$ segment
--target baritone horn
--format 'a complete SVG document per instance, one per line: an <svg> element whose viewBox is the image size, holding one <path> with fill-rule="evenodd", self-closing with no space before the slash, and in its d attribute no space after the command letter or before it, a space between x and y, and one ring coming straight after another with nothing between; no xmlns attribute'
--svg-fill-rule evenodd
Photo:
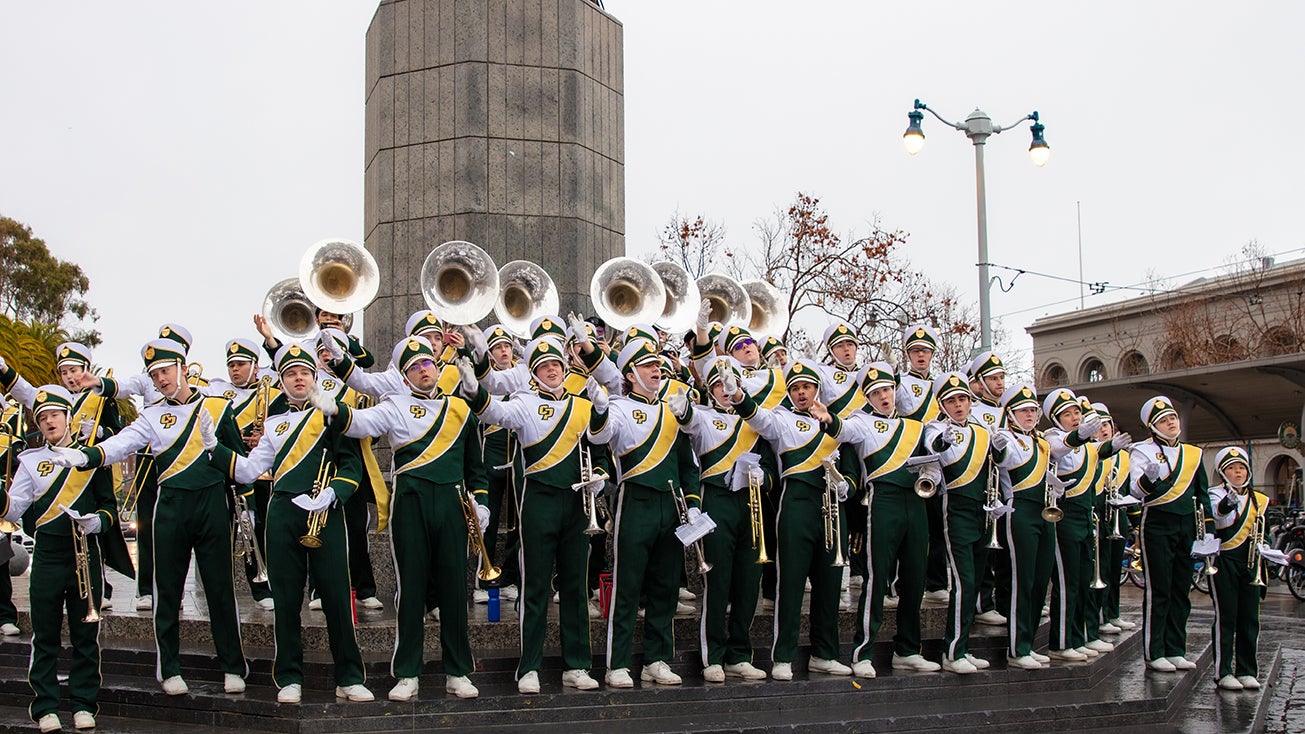
<svg viewBox="0 0 1305 734"><path fill-rule="evenodd" d="M701 298L706 300L711 304L710 319L723 325L736 324L750 324L752 320L752 306L748 293L738 281L725 275L713 273L703 276L696 281Z"/></svg>
<svg viewBox="0 0 1305 734"><path fill-rule="evenodd" d="M428 307L448 323L459 326L474 324L490 313L499 299L500 283L498 270L492 258L480 247L470 242L455 240L437 245L425 258L420 274L419 287Z"/></svg>
<svg viewBox="0 0 1305 734"><path fill-rule="evenodd" d="M693 328L696 319L699 302L701 297L696 283L686 269L680 265L669 261L659 261L651 265L663 284L665 291L664 305L660 316L654 322L655 326L671 334L681 334Z"/></svg>
<svg viewBox="0 0 1305 734"><path fill-rule="evenodd" d="M664 309L666 297L665 287L657 273L651 266L629 257L616 257L605 262L595 271L590 283L590 297L596 314L606 322L612 330L621 331L636 323L651 323L659 318Z"/></svg>
<svg viewBox="0 0 1305 734"><path fill-rule="evenodd" d="M525 260L513 260L498 270L499 292L493 308L496 317L506 330L523 339L528 336L531 323L539 316L559 313L559 292L552 279L541 265Z"/></svg>
<svg viewBox="0 0 1305 734"><path fill-rule="evenodd" d="M304 253L299 264L299 283L308 301L324 312L341 315L341 329L347 333L351 330L354 312L361 311L375 299L379 289L379 271L375 259L365 248L349 240L330 239L317 242Z"/></svg>
<svg viewBox="0 0 1305 734"><path fill-rule="evenodd" d="M756 337L772 336L782 339L789 323L789 314L782 300L782 293L773 285L763 280L758 279L746 281L741 284L747 295L751 305L749 331Z"/></svg>

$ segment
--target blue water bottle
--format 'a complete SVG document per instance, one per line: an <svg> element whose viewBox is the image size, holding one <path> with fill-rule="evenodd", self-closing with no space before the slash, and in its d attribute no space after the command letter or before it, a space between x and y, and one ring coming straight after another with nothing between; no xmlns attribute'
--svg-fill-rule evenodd
<svg viewBox="0 0 1305 734"><path fill-rule="evenodd" d="M487 611L489 622L500 622L500 599L498 587L490 587L488 590L488 606Z"/></svg>

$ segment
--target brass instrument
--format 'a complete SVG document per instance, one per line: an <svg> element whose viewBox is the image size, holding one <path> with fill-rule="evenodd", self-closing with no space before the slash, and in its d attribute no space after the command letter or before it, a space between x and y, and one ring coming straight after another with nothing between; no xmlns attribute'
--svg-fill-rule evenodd
<svg viewBox="0 0 1305 734"><path fill-rule="evenodd" d="M203 377L204 367L202 363L194 362L186 365L186 374L188 382L193 386L199 386L206 383Z"/></svg>
<svg viewBox="0 0 1305 734"><path fill-rule="evenodd" d="M1118 457L1115 457L1107 478L1107 499L1106 510L1111 519L1111 531L1107 538L1109 540L1123 540L1120 523L1121 509L1112 503L1120 498L1118 482L1118 474L1120 461Z"/></svg>
<svg viewBox="0 0 1305 734"><path fill-rule="evenodd" d="M745 281L741 284L747 295L750 302L750 311L749 330L755 338L763 341L767 335L782 339L789 325L789 315L781 293L778 288L762 279Z"/></svg>
<svg viewBox="0 0 1305 734"><path fill-rule="evenodd" d="M1253 579L1250 583L1251 586L1263 587L1267 585L1264 580L1264 571L1262 567L1262 554L1259 546L1265 541L1265 517L1255 498L1255 494L1247 482L1248 506L1255 508L1256 516L1250 538L1251 546L1248 550L1248 569L1253 575Z"/></svg>
<svg viewBox="0 0 1305 734"><path fill-rule="evenodd" d="M676 487L675 483L668 480L671 494L676 506L681 525L690 523L687 501L681 488ZM706 560L704 548L701 539L692 542L685 550L692 549L696 555L697 563L697 569L700 575L705 575L712 570L713 565Z"/></svg>
<svg viewBox="0 0 1305 734"><path fill-rule="evenodd" d="M3 495L7 497L9 487L12 483L13 471L13 461L16 445L20 443L21 439L7 421L0 422L0 436L5 437L3 449L5 453L5 471L4 476L0 478L0 489ZM20 527L16 524L0 517L0 535L9 535L18 531Z"/></svg>
<svg viewBox="0 0 1305 734"><path fill-rule="evenodd" d="M936 483L930 478L925 476L921 473L917 478L913 486L915 492L921 499L929 499L936 495L937 489Z"/></svg>
<svg viewBox="0 0 1305 734"><path fill-rule="evenodd" d="M72 531L72 535L74 546L75 572L79 597L87 602L88 610L82 621L86 623L95 623L100 621L100 617L97 600L95 599L89 562L89 549L86 535L74 521Z"/></svg>
<svg viewBox="0 0 1305 734"><path fill-rule="evenodd" d="M457 484L456 488L462 508L467 529L469 550L479 557L479 569L476 577L481 581L495 581L501 574L501 569L494 566L489 559L480 528L479 522L475 508L476 504L470 492L461 484Z"/></svg>
<svg viewBox="0 0 1305 734"><path fill-rule="evenodd" d="M600 525L598 515L598 507L600 500L585 486L593 480L592 461L590 448L580 443L580 480L572 487L582 493L582 503L583 509L588 519L588 525L584 531L585 535L593 536L604 532L604 528Z"/></svg>
<svg viewBox="0 0 1305 734"><path fill-rule="evenodd" d="M595 312L608 326L609 330L618 333L637 323L651 323L663 314L666 298L666 289L660 277L652 267L640 261L626 257L617 257L607 261L598 267L591 279L589 293Z"/></svg>
<svg viewBox="0 0 1305 734"><path fill-rule="evenodd" d="M261 310L261 314L268 322L273 331L284 341L302 341L314 335L318 330L315 312L315 307L305 294L298 278L287 278L276 283L270 288L265 296Z"/></svg>
<svg viewBox="0 0 1305 734"><path fill-rule="evenodd" d="M330 239L317 242L308 249L301 258L298 273L298 281L306 300L324 312L341 315L340 329L346 333L352 329L353 313L364 309L374 300L379 290L379 271L375 258L363 247L349 240ZM310 334L318 329L315 314L309 314L313 317Z"/></svg>
<svg viewBox="0 0 1305 734"><path fill-rule="evenodd" d="M758 551L757 564L768 564L773 562L768 555L765 543L764 532L762 497L762 489L761 482L748 473L748 488L749 494L748 501L751 531L753 549Z"/></svg>
<svg viewBox="0 0 1305 734"><path fill-rule="evenodd" d="M307 533L299 538L300 545L310 548L319 548L324 544L319 536L326 523L329 507L307 513ZM333 468L329 460L327 449L323 449L318 472L308 496L315 499L329 484L333 477Z"/></svg>
<svg viewBox="0 0 1305 734"><path fill-rule="evenodd" d="M825 471L826 489L822 496L822 517L824 522L825 550L835 550L835 557L831 565L835 567L844 567L848 565L842 553L841 544L841 516L837 494L838 472L835 464L837 453L822 460Z"/></svg>
<svg viewBox="0 0 1305 734"><path fill-rule="evenodd" d="M1101 571L1101 548L1100 523L1095 511L1091 511L1091 522L1092 526L1091 530L1094 542L1094 576L1089 588L1096 590L1105 589L1108 585L1102 580Z"/></svg>
<svg viewBox="0 0 1305 734"><path fill-rule="evenodd" d="M262 434L270 403L270 378L262 378L255 389L254 408L255 415L250 427L252 433Z"/></svg>
<svg viewBox="0 0 1305 734"><path fill-rule="evenodd" d="M498 270L499 290L493 309L495 316L505 329L520 338L528 338L531 323L539 316L559 313L559 292L551 277L540 265L526 260L513 260Z"/></svg>
<svg viewBox="0 0 1305 734"><path fill-rule="evenodd" d="M136 468L129 487L123 499L119 512L120 521L126 523L134 521L138 513L138 503L147 477L152 467L153 455L143 451L136 453Z"/></svg>
<svg viewBox="0 0 1305 734"><path fill-rule="evenodd" d="M256 541L255 529L248 518L249 510L247 498L236 491L234 502L234 510L236 514L238 529L235 546L233 550L233 557L246 559L246 562L253 561L257 574L250 580L254 583L263 583L268 581L265 559Z"/></svg>
<svg viewBox="0 0 1305 734"><path fill-rule="evenodd" d="M1048 523L1058 523L1063 517L1063 511L1058 506L1058 498L1051 491L1052 476L1054 475L1054 466L1048 469L1048 476L1044 498L1044 507L1041 512L1041 518ZM1055 481L1059 481L1058 477Z"/></svg>
<svg viewBox="0 0 1305 734"><path fill-rule="evenodd" d="M1199 498L1194 497L1196 537L1198 539L1203 538L1205 534L1205 515L1204 508ZM1202 556L1202 566L1200 573L1208 577L1215 575L1219 571L1210 556Z"/></svg>
<svg viewBox="0 0 1305 734"><path fill-rule="evenodd" d="M455 240L439 244L428 254L423 263L419 280L420 291L429 308L450 324L462 326L476 323L493 311L499 298L500 286L499 271L491 257L480 247L470 242Z"/></svg>
<svg viewBox="0 0 1305 734"><path fill-rule="evenodd" d="M998 468L995 462L989 459L989 466L985 496L985 509L994 509L1001 506L1001 494ZM986 548L991 549L1000 549L1001 545L998 536L998 520L989 516L987 520L990 527L990 538Z"/></svg>
<svg viewBox="0 0 1305 734"><path fill-rule="evenodd" d="M668 261L658 261L651 266L662 282L665 292L664 304L660 315L654 322L655 326L671 334L681 334L694 328L701 296L697 285L688 271L679 264Z"/></svg>
<svg viewBox="0 0 1305 734"><path fill-rule="evenodd" d="M698 279L697 285L701 298L707 300L711 305L710 319L724 325L737 324L743 325L752 323L752 303L747 292L741 283L728 276L712 273Z"/></svg>

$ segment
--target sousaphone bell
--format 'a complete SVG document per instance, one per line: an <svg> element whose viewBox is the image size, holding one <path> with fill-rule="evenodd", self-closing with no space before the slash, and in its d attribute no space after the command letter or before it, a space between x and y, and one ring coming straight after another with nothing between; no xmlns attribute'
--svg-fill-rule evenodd
<svg viewBox="0 0 1305 734"><path fill-rule="evenodd" d="M355 242L339 239L327 239L315 243L302 255L299 267L299 281L307 300L325 312L341 315L341 327L347 334L352 328L353 314L366 308L375 298L379 290L379 271L374 257L364 248Z"/></svg>
<svg viewBox="0 0 1305 734"><path fill-rule="evenodd" d="M747 292L738 281L725 275L713 273L699 278L696 283L702 299L709 301L711 305L711 320L725 325L736 324L750 324L752 317L752 306Z"/></svg>
<svg viewBox="0 0 1305 734"><path fill-rule="evenodd" d="M700 295L696 283L686 269L677 263L666 261L659 261L652 264L653 269L660 279L665 289L665 298L661 316L656 319L655 326L671 334L679 335L693 328L696 318Z"/></svg>
<svg viewBox="0 0 1305 734"><path fill-rule="evenodd" d="M427 255L421 270L419 284L422 295L429 308L444 321L459 326L474 324L490 313L498 300L500 287L499 272L491 257L480 247L470 242L456 240L440 244Z"/></svg>
<svg viewBox="0 0 1305 734"><path fill-rule="evenodd" d="M665 288L656 271L646 263L627 257L617 257L604 262L592 276L590 286L590 296L595 312L612 330L621 331L636 323L651 323L660 317L665 307Z"/></svg>
<svg viewBox="0 0 1305 734"><path fill-rule="evenodd" d="M749 330L757 339L764 339L767 335L782 339L789 323L789 317L787 306L783 301L781 291L773 285L763 280L758 279L746 281L741 284L748 297L751 307L749 325Z"/></svg>
<svg viewBox="0 0 1305 734"><path fill-rule="evenodd" d="M498 277L500 289L493 308L496 317L506 330L521 338L528 337L531 323L540 316L559 313L559 294L553 280L540 265L526 260L513 260L498 270Z"/></svg>

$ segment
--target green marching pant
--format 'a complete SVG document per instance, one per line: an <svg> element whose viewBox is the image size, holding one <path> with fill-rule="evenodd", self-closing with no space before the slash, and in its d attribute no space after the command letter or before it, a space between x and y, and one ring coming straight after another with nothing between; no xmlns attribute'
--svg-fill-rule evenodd
<svg viewBox="0 0 1305 734"><path fill-rule="evenodd" d="M1008 515L1006 544L1009 556L1008 564L1011 568L1012 583L1009 602L1011 612L1008 616L1009 636L1008 656L1023 657L1031 654L1049 584L1056 551L1056 525L1042 519L1041 512L1044 506L1041 492L1036 492L1034 497L1024 498L1017 494L1014 504L1014 512Z"/></svg>
<svg viewBox="0 0 1305 734"><path fill-rule="evenodd" d="M839 657L838 616L842 567L832 565L838 548L826 549L822 502L824 488L797 481L783 480L777 522L776 558L778 585L772 654L773 662L793 663L797 655L802 606L807 578L811 581L809 624L812 657L834 660ZM840 528L840 544L845 534Z"/></svg>
<svg viewBox="0 0 1305 734"><path fill-rule="evenodd" d="M986 570L989 554L986 545L991 533L987 531L986 514L982 508L983 500L947 492L940 492L944 499L944 515L948 554L953 586L948 605L945 639L945 656L952 661L963 659L968 652L968 642L976 611L979 579Z"/></svg>
<svg viewBox="0 0 1305 734"><path fill-rule="evenodd" d="M336 686L347 686L366 682L363 664L355 633L350 595L349 551L343 510L335 506L327 512L326 521L318 536L322 547L311 549L301 544L299 539L307 533L307 512L293 504L293 495L274 492L269 504L266 534L268 575L274 607L275 656L272 679L279 688L303 683L301 617L305 583L310 575L326 621L329 646L334 664Z"/></svg>
<svg viewBox="0 0 1305 734"><path fill-rule="evenodd" d="M614 524L614 583L608 620L607 667L611 670L631 668L634 629L641 593L646 591L647 599L643 638L644 664L671 660L674 654L673 620L678 599L679 581L683 564L683 547L673 532L680 522L671 493L627 482L622 484Z"/></svg>
<svg viewBox="0 0 1305 734"><path fill-rule="evenodd" d="M30 601L33 636L28 680L34 696L29 711L33 721L59 710L60 690L57 674L64 615L67 615L72 658L68 681L72 710L98 713L97 698L101 683L101 663L98 639L99 623L83 623L88 610L87 602L80 597L76 575L72 537L48 534L37 531L30 575ZM87 536L88 561L93 599L97 604L101 598L103 571L96 535Z"/></svg>
<svg viewBox="0 0 1305 734"><path fill-rule="evenodd" d="M1101 576L1107 587L1099 592L1101 596L1100 611L1097 624L1103 624L1120 618L1120 591L1122 580L1122 569L1126 540L1131 530L1130 522L1124 509L1120 508L1117 512L1121 538L1113 540L1108 538L1114 527L1114 519L1103 518L1102 525Z"/></svg>
<svg viewBox="0 0 1305 734"><path fill-rule="evenodd" d="M700 629L703 667L752 662L753 654L750 630L757 604L762 568L757 562L758 550L753 547L749 501L749 492L745 489L734 491L716 484L704 484L703 510L717 523L717 528L703 539L704 553L713 570L706 575Z"/></svg>
<svg viewBox="0 0 1305 734"><path fill-rule="evenodd" d="M521 628L521 655L516 678L541 668L547 627L548 607L551 601L553 572L556 568L559 602L558 609L562 657L565 669L588 669L592 664L586 582L588 565L589 539L583 532L588 523L582 508L583 497L570 487L559 487L526 479L523 483L520 523L519 566L521 570L522 593L519 597L518 611Z"/></svg>
<svg viewBox="0 0 1305 734"><path fill-rule="evenodd" d="M939 491L932 497L925 500L929 542L926 572L926 591L948 590L950 581L950 573L948 564L947 543L944 516L943 492Z"/></svg>
<svg viewBox="0 0 1305 734"><path fill-rule="evenodd" d="M1141 525L1142 560L1146 586L1143 598L1143 634L1146 660L1167 657L1180 657L1186 655L1186 628L1191 606L1189 597L1192 581L1193 561L1190 554L1195 537L1195 513L1175 514L1148 508L1143 509Z"/></svg>
<svg viewBox="0 0 1305 734"><path fill-rule="evenodd" d="M435 586L432 594L440 613L440 635L444 673L450 676L467 676L475 667L468 636L466 575L468 538L466 522L455 483L436 483L411 475L399 475L390 504L391 545L395 561L397 594L396 646L390 671L395 678L415 678L420 675L423 661L425 601L430 583Z"/></svg>
<svg viewBox="0 0 1305 734"><path fill-rule="evenodd" d="M137 596L153 596L154 557L153 524L154 510L158 496L158 490L155 470L152 457L147 458L137 455L137 472L145 471L147 476L135 478L142 483L137 499L136 512L137 576L136 578Z"/></svg>
<svg viewBox="0 0 1305 734"><path fill-rule="evenodd" d="M268 559L265 538L265 532L267 525L267 514L271 491L271 481L260 480L253 483L252 488L254 492L253 497L248 500L250 510L254 517L254 534L255 540L264 559ZM253 580L257 574L257 566L252 553L248 553L244 559L245 573L253 599L257 602L272 596L267 582L257 582Z"/></svg>
<svg viewBox="0 0 1305 734"><path fill-rule="evenodd" d="M1265 587L1250 585L1254 577L1258 573L1263 581L1264 561L1254 573L1248 566L1248 556L1250 541L1220 554L1218 564L1218 572L1212 579L1212 598L1214 602L1215 618L1212 627L1214 642L1216 681L1227 675L1258 677L1258 670L1256 656L1258 635L1260 627L1260 605Z"/></svg>
<svg viewBox="0 0 1305 734"><path fill-rule="evenodd" d="M231 525L226 486L216 484L206 488L189 490L161 487L153 511L154 623L158 660L157 673L159 682L180 674L178 617L186 579L193 553L207 602L215 651L223 673L245 677L248 670L241 645L240 630L234 595Z"/></svg>
<svg viewBox="0 0 1305 734"><path fill-rule="evenodd" d="M1087 635L1086 597L1093 572L1093 541L1091 533L1091 506L1062 501L1060 506L1064 514L1056 529L1056 544L1055 565L1052 580L1049 646L1053 651L1080 648L1096 637L1094 625L1091 639Z"/></svg>
<svg viewBox="0 0 1305 734"><path fill-rule="evenodd" d="M869 575L860 594L853 655L853 661L871 660L876 636L883 623L883 600L896 572L898 599L894 653L904 657L921 653L921 632L920 607L924 590L928 543L928 522L925 502L911 488L882 483L873 486L866 528Z"/></svg>
<svg viewBox="0 0 1305 734"><path fill-rule="evenodd" d="M503 441L501 451L491 451L490 443L498 443L492 436L508 433L504 430L497 432L486 439L485 469L488 480L488 505L491 515L484 537L486 549L490 562L501 568L502 575L496 584L503 586L517 583L518 572L517 565L521 520L517 505L519 494L514 489L514 484L519 484L523 480L516 478L516 468L498 469L494 467L510 460L507 455L507 442ZM498 538L500 528L507 527L508 514L516 516L516 530L507 532L503 541L503 547L500 552Z"/></svg>

